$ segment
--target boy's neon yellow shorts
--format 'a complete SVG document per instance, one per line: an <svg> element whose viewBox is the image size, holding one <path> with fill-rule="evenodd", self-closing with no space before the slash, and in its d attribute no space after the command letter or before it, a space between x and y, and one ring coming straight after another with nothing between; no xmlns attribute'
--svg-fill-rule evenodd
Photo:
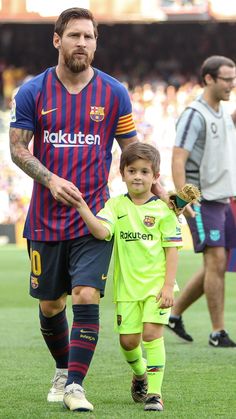
<svg viewBox="0 0 236 419"><path fill-rule="evenodd" d="M142 333L143 329L143 323L149 323L168 324L171 308L165 309L160 309L156 300L156 296L149 296L146 300L142 301L128 302L116 302L114 328L117 333L121 334L125 334Z"/></svg>

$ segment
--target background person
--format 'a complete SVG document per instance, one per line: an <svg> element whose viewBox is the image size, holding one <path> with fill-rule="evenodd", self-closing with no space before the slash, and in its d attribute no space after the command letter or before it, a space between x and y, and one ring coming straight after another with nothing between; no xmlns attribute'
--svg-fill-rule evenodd
<svg viewBox="0 0 236 419"><path fill-rule="evenodd" d="M189 342L194 339L185 330L181 315L187 308L205 293L212 324L212 332L209 338L209 344L215 347L236 347L235 342L230 339L224 324L224 284L227 255L226 249L236 246L236 235L235 224L229 216L229 197L236 195L236 165L236 133L234 124L236 120L236 113L230 116L221 103L222 100L228 101L235 82L236 73L235 64L231 59L223 56L211 56L204 61L201 70L201 74L204 86L203 94L188 106L178 120L175 146L173 150L172 170L174 183L176 188L181 188L186 181L194 184L200 188L202 196L201 205L194 205L189 215L195 215L195 218L187 217L193 240L195 252L203 252L203 266L184 287L173 308L168 327L182 339Z"/></svg>

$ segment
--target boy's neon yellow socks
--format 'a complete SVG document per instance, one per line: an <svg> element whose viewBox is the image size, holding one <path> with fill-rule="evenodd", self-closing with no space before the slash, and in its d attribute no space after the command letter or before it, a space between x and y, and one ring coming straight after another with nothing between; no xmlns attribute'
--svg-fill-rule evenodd
<svg viewBox="0 0 236 419"><path fill-rule="evenodd" d="M124 349L121 346L121 351L123 354L126 360L130 366L135 376L142 376L146 371L146 363L142 356L142 349L140 344L139 346L132 350L128 351Z"/></svg>
<svg viewBox="0 0 236 419"><path fill-rule="evenodd" d="M148 390L148 394L159 394L161 397L161 391L164 374L165 365L165 361L166 357L165 352L164 338L162 337L149 342L143 341L143 345L146 351L147 357L147 368Z"/></svg>

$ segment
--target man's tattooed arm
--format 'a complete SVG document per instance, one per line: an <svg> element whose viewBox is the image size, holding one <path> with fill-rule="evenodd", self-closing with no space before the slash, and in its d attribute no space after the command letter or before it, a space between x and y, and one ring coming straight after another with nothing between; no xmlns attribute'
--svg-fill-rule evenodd
<svg viewBox="0 0 236 419"><path fill-rule="evenodd" d="M51 172L35 157L31 153L28 148L30 142L33 136L33 132L32 131L15 128L10 128L10 149L13 162L19 167L28 175L38 182L49 188L54 199L68 206L72 206L76 207L81 196L79 189L71 182Z"/></svg>
<svg viewBox="0 0 236 419"><path fill-rule="evenodd" d="M33 136L33 132L32 131L16 128L10 128L10 150L12 159L15 164L19 167L28 175L38 182L48 187L49 182L53 174L35 157L31 153L28 148L30 142Z"/></svg>

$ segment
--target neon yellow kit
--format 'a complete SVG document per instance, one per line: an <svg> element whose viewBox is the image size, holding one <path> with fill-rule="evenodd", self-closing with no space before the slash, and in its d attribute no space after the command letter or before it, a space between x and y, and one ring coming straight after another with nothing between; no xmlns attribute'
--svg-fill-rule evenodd
<svg viewBox="0 0 236 419"><path fill-rule="evenodd" d="M149 201L142 205L137 205L133 203L128 194L111 198L107 201L104 208L96 215L108 229L110 231L110 235L107 240L111 239L113 235L115 240L114 245L114 301L141 301L150 296L156 296L163 285L165 277L165 247L182 247L181 228L175 213L161 200L154 196Z"/></svg>

